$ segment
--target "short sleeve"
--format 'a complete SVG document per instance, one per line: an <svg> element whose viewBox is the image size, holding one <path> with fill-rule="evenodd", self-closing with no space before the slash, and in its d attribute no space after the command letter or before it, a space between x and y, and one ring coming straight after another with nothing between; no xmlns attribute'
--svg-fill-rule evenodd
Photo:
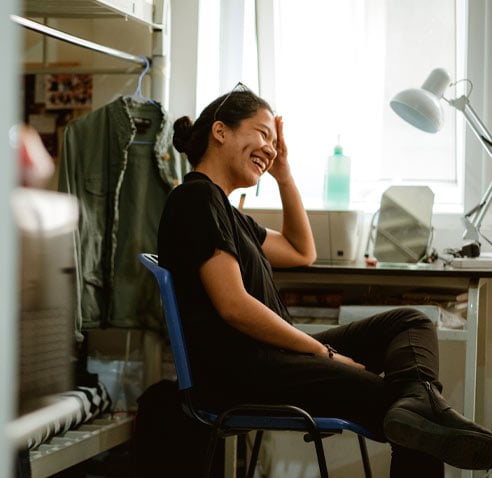
<svg viewBox="0 0 492 478"><path fill-rule="evenodd" d="M197 270L199 266L213 255L215 250L219 249L229 252L237 258L238 256L234 240L234 230L232 210L226 197L224 197L213 183L206 181L194 181L187 184L185 183L172 193L168 200L161 222L159 233L159 256L167 257L166 262L174 262L184 264L189 268ZM173 251L172 255L164 253Z"/></svg>
<svg viewBox="0 0 492 478"><path fill-rule="evenodd" d="M257 239L261 246L264 242L266 238L266 234L267 234L266 228L257 223L252 217L248 215L244 215L245 220L248 224L248 226Z"/></svg>

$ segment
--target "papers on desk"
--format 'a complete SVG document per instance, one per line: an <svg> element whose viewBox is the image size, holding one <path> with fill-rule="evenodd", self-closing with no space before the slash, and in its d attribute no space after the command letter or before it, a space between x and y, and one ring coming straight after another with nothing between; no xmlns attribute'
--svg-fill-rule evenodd
<svg viewBox="0 0 492 478"><path fill-rule="evenodd" d="M415 263L390 262L377 262L376 267L382 269L430 269L434 268L433 264L421 262Z"/></svg>
<svg viewBox="0 0 492 478"><path fill-rule="evenodd" d="M406 307L411 307L420 311L426 315L434 324L440 328L451 329L463 329L467 321L458 314L436 305L409 305ZM401 307L405 307L405 305L397 306L376 306L372 305L368 306L342 306L340 307L338 320L339 324L346 324L366 318L378 313L386 312L393 309Z"/></svg>
<svg viewBox="0 0 492 478"><path fill-rule="evenodd" d="M451 262L451 266L455 268L461 269L486 270L492 269L492 253L481 253L480 257L470 258L467 257L463 258L454 258Z"/></svg>

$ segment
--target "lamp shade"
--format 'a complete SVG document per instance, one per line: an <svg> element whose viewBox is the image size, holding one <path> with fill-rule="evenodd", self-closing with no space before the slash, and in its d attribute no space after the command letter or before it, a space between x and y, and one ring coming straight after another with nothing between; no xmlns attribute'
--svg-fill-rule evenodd
<svg viewBox="0 0 492 478"><path fill-rule="evenodd" d="M403 119L412 125L426 132L435 133L442 127L444 114L440 100L446 88L449 84L450 78L447 72L441 68L433 70L423 84L421 88L413 88L402 91L394 96L390 102L391 108Z"/></svg>

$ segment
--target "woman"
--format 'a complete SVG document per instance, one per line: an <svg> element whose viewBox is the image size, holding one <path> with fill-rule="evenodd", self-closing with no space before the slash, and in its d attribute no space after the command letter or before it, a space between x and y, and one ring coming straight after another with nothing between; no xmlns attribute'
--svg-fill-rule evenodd
<svg viewBox="0 0 492 478"><path fill-rule="evenodd" d="M174 146L187 156L194 169L170 195L161 219L158 244L160 264L172 272L188 345L196 392L194 399L199 404L218 409L240 402L291 403L306 409L314 415L343 417L355 421L388 439L392 446L391 477L444 476L443 461L462 468L486 469L492 466L492 433L466 419L450 408L440 394L441 386L438 380L438 346L435 328L428 318L415 309L401 308L361 321L331 329L311 336L294 328L273 283L272 268L311 265L315 259L315 247L308 219L289 167L282 120L263 99L244 88L222 96L207 106L194 124L185 116L174 124ZM282 232L267 230L229 204L228 195L237 188L253 186L266 171L276 179L283 206Z"/></svg>

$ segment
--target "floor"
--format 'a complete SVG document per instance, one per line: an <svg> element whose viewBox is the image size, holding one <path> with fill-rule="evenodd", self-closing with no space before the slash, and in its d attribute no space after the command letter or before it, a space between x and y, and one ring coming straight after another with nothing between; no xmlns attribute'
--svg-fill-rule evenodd
<svg viewBox="0 0 492 478"><path fill-rule="evenodd" d="M131 444L125 444L114 448L91 459L81 463L54 475L49 478L145 478L140 476L135 472L134 462L131 448Z"/></svg>

